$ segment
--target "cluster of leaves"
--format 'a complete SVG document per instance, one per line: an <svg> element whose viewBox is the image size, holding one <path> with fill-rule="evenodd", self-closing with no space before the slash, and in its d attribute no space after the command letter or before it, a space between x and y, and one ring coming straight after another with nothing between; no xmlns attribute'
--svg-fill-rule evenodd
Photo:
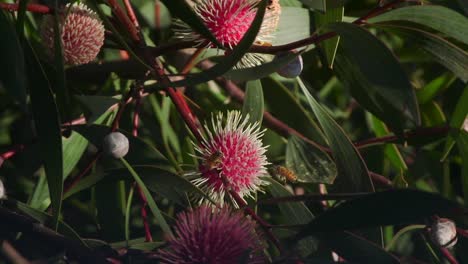
<svg viewBox="0 0 468 264"><path fill-rule="evenodd" d="M332 251L351 263L396 263L418 261L422 263L444 263L444 251L429 240L424 229L434 215L450 217L462 228L468 224L463 207L468 201L468 134L462 127L468 112L468 53L468 8L463 1L440 0L433 3L407 1L389 1L281 0L282 14L272 47L251 47L263 17L258 16L240 43L227 56L217 56L218 50L209 50L201 54L191 74L177 75L191 54L183 51L192 44L172 41L171 18L178 17L208 39L214 38L186 2L181 0L151 1L141 0L133 2L141 36L149 46L138 45L113 8L121 3L91 0L86 3L99 14L109 33L97 63L65 68L59 51L52 60L42 49L38 28L43 14L26 13L27 1L21 1L15 15L0 9L0 33L3 45L0 50L0 140L3 162L0 173L9 195L0 208L0 238L9 240L26 258L59 261L68 258L92 262L112 258L124 261L152 261L149 254L164 243L164 234L170 234L175 215L191 206L189 197L206 195L183 176L198 169L192 143L197 141L186 125L180 111L166 95L168 87L185 87L184 97L199 120L208 119L213 112L239 109L268 128L262 142L269 146L267 155L270 163L286 166L297 175L299 181L285 184L271 177L265 194L258 194L258 201L249 201L259 216L273 225L272 232L286 248L282 255L272 245L267 249L272 261L286 263L295 258L314 263L332 263ZM130 150L124 160L115 160L101 155L102 140L115 125L130 139ZM301 51L271 60L255 68L231 69L249 51L274 54L293 49ZM305 60L301 77L288 80L275 73L300 55ZM166 72L180 78L169 83L166 75L154 81L146 56L157 56ZM466 238L461 237L452 254L461 262L468 262ZM150 212L146 220L140 212L142 206L136 186L146 198ZM145 221L149 222L154 243L145 238ZM45 232L39 222L59 233ZM127 105L141 91L143 96ZM134 124L135 112L139 117L139 126ZM319 195L325 187L330 196ZM301 191L305 196L293 196Z"/></svg>

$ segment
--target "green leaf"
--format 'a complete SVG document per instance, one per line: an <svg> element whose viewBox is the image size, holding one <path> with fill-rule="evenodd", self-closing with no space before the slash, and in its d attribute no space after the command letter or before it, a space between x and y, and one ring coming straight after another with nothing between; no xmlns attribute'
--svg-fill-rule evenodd
<svg viewBox="0 0 468 264"><path fill-rule="evenodd" d="M457 142L458 149L459 149L462 160L462 173L461 177L462 181L462 185L464 200L465 204L468 204L468 134L466 131L462 131L458 137Z"/></svg>
<svg viewBox="0 0 468 264"><path fill-rule="evenodd" d="M456 39L468 45L468 29L466 26L468 23L468 19L464 16L446 7L434 5L419 5L417 6L411 6L395 9L372 18L367 21L370 23L377 23L391 21L405 21L419 24L423 26L428 27L441 32L448 36Z"/></svg>
<svg viewBox="0 0 468 264"><path fill-rule="evenodd" d="M63 159L63 175L65 180L75 167L78 162L86 149L87 145L88 145L88 141L79 134L75 132L71 132L73 133L67 138L62 137Z"/></svg>
<svg viewBox="0 0 468 264"><path fill-rule="evenodd" d="M350 89L357 101L380 119L384 121L391 127L401 131L404 122L401 118L405 117L417 125L420 123L419 111L415 93L406 74L390 50L379 40L366 30L353 24L347 23L335 23L327 25L326 28L334 31L342 37L341 44L346 53L346 57L338 54L336 59L339 60L339 65L336 65L338 76Z"/></svg>
<svg viewBox="0 0 468 264"><path fill-rule="evenodd" d="M79 95L74 96L83 106L87 110L86 117L87 123L93 123L100 117L109 110L110 107L119 103L120 100L117 98L106 96L99 96Z"/></svg>
<svg viewBox="0 0 468 264"><path fill-rule="evenodd" d="M282 7L281 11L280 18L276 32L274 34L274 38L272 42L273 45L281 45L286 44L306 38L310 37L311 33L310 24L310 17L309 10L304 8L292 7Z"/></svg>
<svg viewBox="0 0 468 264"><path fill-rule="evenodd" d="M223 47L208 28L206 26L199 16L195 13L191 6L184 0L161 0L164 4L169 10L172 15L174 15L183 21L192 28L199 34L213 43L219 48Z"/></svg>
<svg viewBox="0 0 468 264"><path fill-rule="evenodd" d="M327 1L325 0L300 0L302 3L310 8L318 11L325 12L327 9Z"/></svg>
<svg viewBox="0 0 468 264"><path fill-rule="evenodd" d="M434 79L427 84L421 89L418 89L416 92L419 104L424 104L429 102L435 98L438 95L444 91L452 84L455 79L452 74L448 73L446 73Z"/></svg>
<svg viewBox="0 0 468 264"><path fill-rule="evenodd" d="M309 144L303 140L296 136L291 136L288 141L286 148L286 166L294 172L298 178L298 181L310 183L320 183L333 184L334 181L337 175L337 169L335 164L327 154L314 146Z"/></svg>
<svg viewBox="0 0 468 264"><path fill-rule="evenodd" d="M54 219L52 225L54 229L58 229L58 222L61 209L63 186L63 164L62 145L60 121L55 101L47 78L32 48L29 55L29 75L31 79L30 90L30 96L33 116L38 135L41 154L41 159L43 160L51 201Z"/></svg>
<svg viewBox="0 0 468 264"><path fill-rule="evenodd" d="M307 224L314 219L314 216L304 203L300 202L294 202L290 203L283 203L277 204L285 220L287 218L287 223L293 225ZM269 177L267 180L270 183L267 187L269 193L275 198L280 197L285 197L290 196L293 194L285 188L285 187ZM313 239L306 238L299 241L294 241L299 243L296 245L303 255L306 256L318 249L317 248L317 242Z"/></svg>
<svg viewBox="0 0 468 264"><path fill-rule="evenodd" d="M321 242L328 246L328 247L339 255L352 263L369 264L379 263L380 264L397 264L401 263L397 257L387 252L380 246L362 237L347 231L342 231L340 232L331 232L321 233L317 235Z"/></svg>
<svg viewBox="0 0 468 264"><path fill-rule="evenodd" d="M304 108L290 90L281 83L271 78L262 79L262 87L269 87L264 92L265 102L271 114L281 120L289 126L293 128L309 138L313 138L318 143L324 144L324 137L320 129L312 117ZM288 109L288 111L284 111L284 109Z"/></svg>
<svg viewBox="0 0 468 264"><path fill-rule="evenodd" d="M452 216L458 213L462 213L465 210L455 202L448 200L437 194L415 190L402 189L397 191L397 189L369 194L343 203L326 211L317 217L304 228L301 233L301 237L320 232L343 230L348 230L386 225L394 225L423 222L424 218L431 217L432 215L445 216Z"/></svg>
<svg viewBox="0 0 468 264"><path fill-rule="evenodd" d="M344 2L341 0L328 0L327 7L325 14L315 13L314 16L316 29L326 25L330 23L338 22L342 22L344 13ZM320 43L323 49L326 61L329 67L329 68L333 68L333 64L338 46L339 42L339 37L334 37L334 38L326 40Z"/></svg>
<svg viewBox="0 0 468 264"><path fill-rule="evenodd" d="M26 106L26 71L23 51L19 40L11 21L3 10L0 10L0 34L2 37L2 47L0 50L0 57L2 58L0 61L0 82L6 89L20 104L25 110Z"/></svg>
<svg viewBox="0 0 468 264"><path fill-rule="evenodd" d="M440 64L444 66L465 82L468 82L468 54L465 50L434 34L414 28L390 25L381 25L379 27L393 31L405 37L407 40L415 43L428 53L432 55Z"/></svg>
<svg viewBox="0 0 468 264"><path fill-rule="evenodd" d="M14 201L10 200L9 202L14 202L13 206L17 208L20 211L28 215L39 222L43 224L48 224L52 220L52 216L18 201ZM72 229L71 227L61 220L59 220L58 225L58 232L72 239L79 241L83 246L87 246L85 242L81 239L77 232Z"/></svg>
<svg viewBox="0 0 468 264"><path fill-rule="evenodd" d="M158 207L151 194L144 183L139 176L133 169L129 163L123 158L120 158L122 162L129 171L140 188L145 196L146 200L147 198L148 205L155 217L159 225L165 234L171 237L173 237L172 231L164 218L161 213L161 212Z"/></svg>
<svg viewBox="0 0 468 264"><path fill-rule="evenodd" d="M342 129L330 116L309 92L300 78L297 78L299 84L308 101L311 108L318 120L322 128L332 150L333 155L338 171L338 175L335 181L337 188L346 192L352 192L373 191L374 189L368 173L366 165L350 140L346 135Z"/></svg>
<svg viewBox="0 0 468 264"><path fill-rule="evenodd" d="M260 80L255 80L247 82L245 95L242 113L243 113L243 116L249 116L249 120L252 124L256 123L261 124L263 118L264 106L263 89Z"/></svg>
<svg viewBox="0 0 468 264"><path fill-rule="evenodd" d="M450 127L459 130L463 127L464 122L468 115L468 104L465 102L468 102L468 86L466 86L451 116ZM441 159L443 161L447 157L454 145L456 139L459 135L456 133L454 134L449 134L446 141L444 148L443 155Z"/></svg>
<svg viewBox="0 0 468 264"><path fill-rule="evenodd" d="M200 73L189 75L183 80L170 83L170 86L173 87L192 86L212 80L219 76L220 76L235 66L237 62L239 62L254 42L259 31L262 23L266 8L267 0L263 0L259 3L256 15L249 29L245 34L242 39L239 43L232 51L229 56L227 56L221 61L217 64L209 69ZM167 86L157 84L151 88L159 88Z"/></svg>
<svg viewBox="0 0 468 264"><path fill-rule="evenodd" d="M227 79L239 82L246 81L255 80L263 78L268 76L273 73L274 73L290 63L296 59L301 53L289 53L283 56L276 57L270 62L265 63L254 67L237 69L233 69L227 72L223 76Z"/></svg>
<svg viewBox="0 0 468 264"><path fill-rule="evenodd" d="M406 164L400 152L395 144L388 144L384 146L384 151L385 155L393 166L394 166L398 169L406 171L408 169ZM384 123L374 116L372 114L371 119L372 125L372 129L376 136L379 137L386 136L390 134L388 130L388 129Z"/></svg>
<svg viewBox="0 0 468 264"><path fill-rule="evenodd" d="M421 108L421 118L422 116L423 125L427 127L432 127L444 125L446 123L446 119L444 114L440 106L436 102L432 101L430 102L420 106Z"/></svg>
<svg viewBox="0 0 468 264"><path fill-rule="evenodd" d="M66 82L65 72L64 65L64 59L62 37L62 27L60 24L61 15L57 12L53 13L54 21L53 25L54 37L54 63L56 74L55 73L56 80L55 84L56 86L54 90L56 95L58 109L63 121L67 121L71 120L71 100ZM57 11L59 6L58 0L54 0L54 7Z"/></svg>

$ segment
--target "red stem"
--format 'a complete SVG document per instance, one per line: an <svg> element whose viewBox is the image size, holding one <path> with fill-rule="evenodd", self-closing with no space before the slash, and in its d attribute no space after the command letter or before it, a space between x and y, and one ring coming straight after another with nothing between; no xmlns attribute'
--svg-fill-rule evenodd
<svg viewBox="0 0 468 264"><path fill-rule="evenodd" d="M52 9L45 5L37 4L28 4L26 8L27 11L37 13L48 14L52 12ZM6 10L9 11L18 11L19 7L19 4L13 3L15 4L7 3L0 3L0 9Z"/></svg>
<svg viewBox="0 0 468 264"><path fill-rule="evenodd" d="M143 221L145 233L145 238L146 242L152 242L153 240L151 233L150 226L148 221L147 204L148 204L145 195L142 190L138 185L137 187L139 197L141 201L141 216ZM141 89L135 97L135 107L133 119L133 126L132 133L134 137L138 137L139 117L139 113L141 109Z"/></svg>
<svg viewBox="0 0 468 264"><path fill-rule="evenodd" d="M111 8L113 12L118 19L127 30L131 37L134 42L139 43L140 43L141 40L137 29L130 19L128 18L116 0L107 0L108 4Z"/></svg>
<svg viewBox="0 0 468 264"><path fill-rule="evenodd" d="M447 248L441 247L440 246L440 250L441 252L448 261L452 264L459 264L459 263L456 259L450 252Z"/></svg>

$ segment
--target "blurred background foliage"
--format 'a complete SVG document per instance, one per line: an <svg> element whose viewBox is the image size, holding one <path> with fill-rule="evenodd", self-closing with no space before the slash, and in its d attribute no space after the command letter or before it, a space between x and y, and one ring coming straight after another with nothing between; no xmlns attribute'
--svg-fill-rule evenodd
<svg viewBox="0 0 468 264"><path fill-rule="evenodd" d="M270 60L270 67L242 70L227 69L219 73L208 72L214 61L221 67L230 58L217 49L206 50L197 60L201 63L191 71L194 75L211 81L191 82L179 77L188 104L202 123L213 113L230 109L241 109L260 121L263 109L289 128L281 130L263 115L263 124L267 129L262 143L269 146L267 156L272 164L286 166L297 174L298 182L284 183L273 178L266 192L258 194L258 200L304 193L318 195L320 183L331 194L383 191L383 196L363 196L365 200L345 207L338 201L328 201L326 210L315 197L301 202L259 204L249 201L261 217L273 225L297 225L293 228L273 228L273 232L293 252L282 256L270 245L268 254L273 262L288 263L298 256L305 263L332 263L331 250L350 263L447 263L445 253L430 240L424 227L430 223L433 215L450 216L462 230L468 224L464 208L468 199L468 135L466 131L468 63L468 3L464 0L398 1L398 9L376 13L359 25L350 23L392 2L364 0L281 0L282 12L273 47L290 43L321 33L335 32L340 36L300 48L304 66L300 78L283 78L275 72L297 56L289 54L286 59ZM95 62L80 66L65 66L50 58L43 49L38 30L44 15L22 10L15 12L0 11L0 144L2 156L0 174L9 199L2 201L1 238L10 241L27 259L37 259L50 263L63 263L65 254L72 260L114 258L127 263L144 263L152 261L147 255L164 243L163 222L171 226L177 213L191 206L189 197L204 194L183 175L197 170L198 161L192 157L194 138L159 82L145 79L146 68L134 56L143 56L142 49L133 42L125 27L118 23L107 2L91 0L85 3L100 14L108 30L105 45ZM194 51L175 48L171 24L182 1L137 0L132 2L145 40L151 52L159 52L167 72L176 75ZM146 242L140 201L134 183L135 178L121 162L101 155L102 140L114 123L121 103L138 88L143 88L152 93L140 99L138 137L132 137L135 103L128 104L119 118L119 129L130 138L130 152L125 158L151 194L148 218L154 242ZM42 243L37 233L20 230L37 221L65 236L64 242ZM458 243L450 252L460 263L468 263L468 240L459 235ZM249 87L244 99L238 96L238 89L244 91ZM37 3L54 6L48 0ZM303 234L304 240L290 240ZM410 192L417 189L432 193ZM79 125L70 127L72 119ZM24 224L15 217L23 216Z"/></svg>

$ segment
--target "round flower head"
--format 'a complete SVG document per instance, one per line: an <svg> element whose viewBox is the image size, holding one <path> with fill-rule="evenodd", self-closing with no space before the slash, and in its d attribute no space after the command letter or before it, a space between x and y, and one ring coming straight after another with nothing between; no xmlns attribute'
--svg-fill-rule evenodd
<svg viewBox="0 0 468 264"><path fill-rule="evenodd" d="M64 63L70 65L76 65L85 64L95 59L104 43L104 26L95 13L89 9L85 5L81 4L67 4L66 8L62 10L59 16L59 21L61 29L61 37L63 49ZM54 18L51 14L44 17L41 29L41 34L43 42L46 47L50 55L54 54Z"/></svg>
<svg viewBox="0 0 468 264"><path fill-rule="evenodd" d="M199 167L201 175L192 181L208 194L212 199L218 203L223 204L224 200L224 196L227 189L226 180L230 189L238 193L240 197L250 196L257 191L261 191L261 186L268 183L260 177L267 175L266 166L268 163L265 154L267 148L262 145L261 138L265 131L261 131L258 123L252 124L248 122L248 117L242 118L240 111L230 111L228 114L225 122L221 113L212 118L212 131L206 124L205 126L208 136L203 139L202 145L195 148L202 162Z"/></svg>
<svg viewBox="0 0 468 264"><path fill-rule="evenodd" d="M261 0L196 0L193 8L203 22L222 46L232 50L241 40L250 27L255 17L257 10L257 6ZM281 8L279 4L279 0L270 0L259 32L254 43L260 45L269 45L274 36L273 35L278 25ZM212 47L216 47L216 45L196 32L193 32L191 28L184 23L177 21L175 31L175 37L188 41L194 41L203 46ZM264 60L260 54L249 54L248 52L241 62L241 66L254 66L259 64Z"/></svg>
<svg viewBox="0 0 468 264"><path fill-rule="evenodd" d="M162 263L176 263L180 264L191 263L264 263L263 253L262 253L264 246L255 230L255 223L239 212L233 212L227 207L220 209L213 209L210 207L202 206L192 211L180 213L177 218L175 231L176 237L170 240L167 248L158 251L158 255Z"/></svg>

